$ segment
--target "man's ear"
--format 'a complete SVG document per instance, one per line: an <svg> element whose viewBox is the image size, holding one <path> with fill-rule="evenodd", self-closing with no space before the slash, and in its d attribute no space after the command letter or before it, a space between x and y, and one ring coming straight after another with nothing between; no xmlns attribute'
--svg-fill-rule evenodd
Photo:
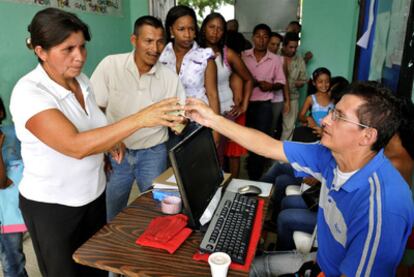
<svg viewBox="0 0 414 277"><path fill-rule="evenodd" d="M130 41L132 46L135 48L136 44L137 36L134 34L133 33L130 37Z"/></svg>
<svg viewBox="0 0 414 277"><path fill-rule="evenodd" d="M44 50L41 46L37 45L34 49L35 54L39 57L39 59L43 61L44 63L47 59L47 54L46 50Z"/></svg>
<svg viewBox="0 0 414 277"><path fill-rule="evenodd" d="M372 145L376 142L378 137L378 133L376 129L374 128L365 128L361 143L363 144L361 145Z"/></svg>

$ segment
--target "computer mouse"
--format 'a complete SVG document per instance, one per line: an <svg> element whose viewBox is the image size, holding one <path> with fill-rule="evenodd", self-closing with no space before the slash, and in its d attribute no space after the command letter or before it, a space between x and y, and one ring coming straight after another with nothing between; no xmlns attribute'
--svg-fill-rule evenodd
<svg viewBox="0 0 414 277"><path fill-rule="evenodd" d="M260 188L256 186L252 185L248 185L241 187L238 189L238 193L245 195L258 195L262 192Z"/></svg>

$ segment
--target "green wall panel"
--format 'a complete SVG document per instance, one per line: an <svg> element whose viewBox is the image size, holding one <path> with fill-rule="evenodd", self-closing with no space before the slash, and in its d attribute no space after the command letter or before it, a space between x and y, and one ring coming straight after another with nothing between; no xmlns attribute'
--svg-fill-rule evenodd
<svg viewBox="0 0 414 277"><path fill-rule="evenodd" d="M358 23L359 8L357 0L303 0L303 26L302 30L303 36L301 49L306 50L311 50L315 56L309 64L308 69L309 75L315 68L323 66L331 70L333 76L341 75L350 80L352 79L353 65L355 52L357 27Z"/></svg>
<svg viewBox="0 0 414 277"><path fill-rule="evenodd" d="M36 12L43 8L39 6L26 4L19 4L7 1L0 1L0 25L2 29L0 33L0 95L8 108L10 95L13 88L18 79L36 66L37 60L32 51L26 48L25 44L25 40L28 36L27 27ZM90 76L96 66L103 57L109 54L125 52L132 50L129 40L130 35L132 31L132 26L138 16L148 14L148 0L123 0L123 16L109 16L90 13L77 12L78 16L89 25L92 36L92 40L87 44L88 54L87 62L84 68L84 73ZM10 115L6 121L10 123Z"/></svg>

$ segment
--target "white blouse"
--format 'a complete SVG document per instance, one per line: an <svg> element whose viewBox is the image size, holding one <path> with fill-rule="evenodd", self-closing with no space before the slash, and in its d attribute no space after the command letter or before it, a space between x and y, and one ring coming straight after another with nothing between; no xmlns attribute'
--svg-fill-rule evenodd
<svg viewBox="0 0 414 277"><path fill-rule="evenodd" d="M94 154L81 159L77 159L63 154L48 146L31 133L25 126L27 121L38 113L50 109L58 110L81 132L105 126L107 122L105 116L97 105L88 78L82 73L76 78L81 88L84 98L86 111L81 107L74 94L53 81L39 64L35 69L20 79L13 89L10 104L10 109L16 130L16 134L21 143L21 152L24 165L23 177L19 187L20 193L27 199L39 202L60 204L75 207L83 206L95 200L104 192L106 180L103 168L103 154Z"/></svg>
<svg viewBox="0 0 414 277"><path fill-rule="evenodd" d="M214 54L212 48L200 48L196 42L194 42L193 46L185 55L178 75L185 89L187 97L192 97L203 100L204 102L208 104L208 98L207 98L204 80L206 67L209 59L214 58ZM176 72L176 56L173 47L173 45L170 41L164 49L159 59L161 63L167 66Z"/></svg>

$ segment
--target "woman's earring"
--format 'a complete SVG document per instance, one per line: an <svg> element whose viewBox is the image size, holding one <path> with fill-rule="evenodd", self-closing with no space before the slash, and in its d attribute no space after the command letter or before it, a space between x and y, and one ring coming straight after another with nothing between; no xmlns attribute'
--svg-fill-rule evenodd
<svg viewBox="0 0 414 277"><path fill-rule="evenodd" d="M171 39L174 39L174 35L171 34Z"/></svg>

